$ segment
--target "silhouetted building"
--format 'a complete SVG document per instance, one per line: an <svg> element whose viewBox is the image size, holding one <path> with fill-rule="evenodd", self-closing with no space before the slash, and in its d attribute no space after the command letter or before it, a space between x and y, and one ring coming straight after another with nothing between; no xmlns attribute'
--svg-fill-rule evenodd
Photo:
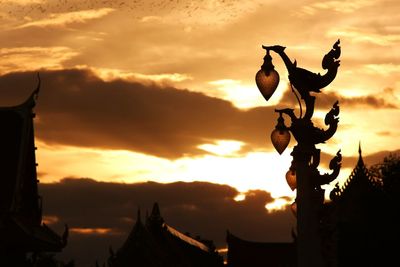
<svg viewBox="0 0 400 267"><path fill-rule="evenodd" d="M382 181L373 177L365 166L360 147L358 161L351 174L342 187L337 184L330 194L331 201L326 203L320 213L321 223L320 233L322 237L323 256L326 261L327 267L351 267L358 266L367 267L400 266L400 260L398 256L400 249L400 207L388 196L383 187ZM228 252L228 267L263 266L273 267L278 266L296 266L296 252L295 243L273 243L245 241L228 232L227 236Z"/></svg>
<svg viewBox="0 0 400 267"><path fill-rule="evenodd" d="M245 267L249 266L254 267L291 267L296 266L296 250L295 243L260 242L248 241L241 239L235 236L228 231L226 240L227 240L228 251L227 258L227 263L228 267Z"/></svg>
<svg viewBox="0 0 400 267"><path fill-rule="evenodd" d="M330 195L332 202L326 205L326 208L328 216L326 220L336 228L327 227L331 229L329 237L332 243L331 247L335 246L337 256L330 266L348 267L353 266L400 266L400 261L397 254L400 250L399 207L394 207L383 189L382 182L372 177L365 165L362 156L360 147L359 152L359 158L356 166L347 180L342 187L336 186Z"/></svg>
<svg viewBox="0 0 400 267"><path fill-rule="evenodd" d="M40 85L40 81L38 87L26 101L19 105L11 107L0 107L0 173L1 177L0 196L0 262L1 266L20 266L25 259L27 253L58 252L66 245L67 229L63 237L59 236L42 222L42 199L38 193L38 185L36 167L33 119L35 115L32 110L35 105Z"/></svg>
<svg viewBox="0 0 400 267"><path fill-rule="evenodd" d="M219 267L223 266L223 262L222 258L216 251L214 246L209 241L208 243L197 240L182 233L165 223L160 214L159 206L156 202L153 207L151 215L147 218L145 223L142 223L139 211L136 222L131 232L122 247L114 254L111 249L111 254L108 263L110 267L126 267L130 266L145 267L206 267Z"/></svg>

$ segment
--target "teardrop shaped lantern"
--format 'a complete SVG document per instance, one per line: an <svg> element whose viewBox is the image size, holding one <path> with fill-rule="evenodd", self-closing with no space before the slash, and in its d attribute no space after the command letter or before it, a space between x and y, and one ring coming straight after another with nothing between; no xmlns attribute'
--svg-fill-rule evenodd
<svg viewBox="0 0 400 267"><path fill-rule="evenodd" d="M287 127L285 126L283 116L282 118L282 113L280 113L280 117L278 118L278 122L275 128L271 134L271 140L273 145L279 154L282 154L288 145L290 141L291 136L289 131Z"/></svg>
<svg viewBox="0 0 400 267"><path fill-rule="evenodd" d="M295 202L294 201L291 205L291 210L294 216L297 217L297 203Z"/></svg>
<svg viewBox="0 0 400 267"><path fill-rule="evenodd" d="M287 173L286 174L286 180L288 184L292 191L295 189L296 189L297 186L296 173L293 169L289 169Z"/></svg>
<svg viewBox="0 0 400 267"><path fill-rule="evenodd" d="M269 50L267 50L267 54L264 58L264 62L260 69L257 73L255 79L258 88L265 99L267 101L268 101L275 91L279 83L279 76L278 72L274 69L274 67L272 63L272 58L269 53Z"/></svg>

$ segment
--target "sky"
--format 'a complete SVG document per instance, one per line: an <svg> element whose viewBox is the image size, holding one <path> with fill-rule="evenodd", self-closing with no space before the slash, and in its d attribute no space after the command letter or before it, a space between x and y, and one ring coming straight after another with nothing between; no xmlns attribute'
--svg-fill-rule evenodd
<svg viewBox="0 0 400 267"><path fill-rule="evenodd" d="M327 172L327 163L340 148L344 157L339 182L343 182L349 175L357 159L359 141L368 164L377 163L386 152L400 150L398 143L400 116L400 57L396 50L400 43L400 2L392 0L316 1L160 0L135 1L1 0L0 8L0 106L19 105L36 87L38 71L43 82L35 111L35 125L40 192L44 197L44 210L46 222L59 230L66 221L72 229L70 247L64 257L77 257L77 240L113 242L117 249L135 219L137 206L149 209L154 201L159 201L165 219L178 229L195 232L215 240L219 246L223 246L227 221L232 222L232 229L244 238L289 241L292 224L288 207L295 195L286 183L284 176L290 165L290 153L295 143L293 139L281 157L274 149L269 137L276 123L275 107L296 107L296 100L289 90L287 72L280 58L272 53L273 63L280 76L279 87L268 103L263 99L254 82L255 73L259 70L265 52L260 46L279 44L287 47L285 52L302 67L323 75L321 60L339 38L342 47L341 63L336 79L317 96L315 124L324 128L323 118L335 101L339 100L341 112L338 131L326 144L317 146L323 151L320 173ZM207 210L218 223L215 230L203 227ZM176 182L182 182L201 198L213 198L212 204L193 197ZM245 213L253 225L244 229L240 213ZM113 208L103 204L110 189ZM84 215L82 203L86 203L92 219ZM111 216L120 221L105 221L101 218ZM70 198L60 198L54 192L64 196L68 190ZM264 229L269 225L273 233ZM203 190L212 190L205 196Z"/></svg>

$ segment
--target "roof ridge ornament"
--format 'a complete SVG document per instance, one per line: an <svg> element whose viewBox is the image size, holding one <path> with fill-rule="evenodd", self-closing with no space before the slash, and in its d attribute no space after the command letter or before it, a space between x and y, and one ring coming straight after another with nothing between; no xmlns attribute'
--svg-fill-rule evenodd
<svg viewBox="0 0 400 267"><path fill-rule="evenodd" d="M33 98L34 96L35 103L38 99L40 90L41 82L40 74L38 71L37 76L38 81L37 86L36 88L32 94Z"/></svg>
<svg viewBox="0 0 400 267"><path fill-rule="evenodd" d="M34 90L28 98L22 104L18 105L19 107L24 106L28 106L29 108L33 108L36 104L38 99L41 85L41 80L39 72L37 74L37 78L38 80L36 88Z"/></svg>
<svg viewBox="0 0 400 267"><path fill-rule="evenodd" d="M365 164L363 160L362 153L361 145L361 141L359 141L359 148L358 150L359 156L357 164L357 166L361 167L365 167Z"/></svg>

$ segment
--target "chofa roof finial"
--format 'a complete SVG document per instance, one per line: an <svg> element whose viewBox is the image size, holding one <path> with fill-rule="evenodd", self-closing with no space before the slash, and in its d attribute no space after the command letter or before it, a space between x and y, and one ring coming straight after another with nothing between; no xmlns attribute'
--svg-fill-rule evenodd
<svg viewBox="0 0 400 267"><path fill-rule="evenodd" d="M358 150L359 154L359 158L357 164L357 165L362 166L364 165L364 162L362 156L361 141L359 141L359 148Z"/></svg>

